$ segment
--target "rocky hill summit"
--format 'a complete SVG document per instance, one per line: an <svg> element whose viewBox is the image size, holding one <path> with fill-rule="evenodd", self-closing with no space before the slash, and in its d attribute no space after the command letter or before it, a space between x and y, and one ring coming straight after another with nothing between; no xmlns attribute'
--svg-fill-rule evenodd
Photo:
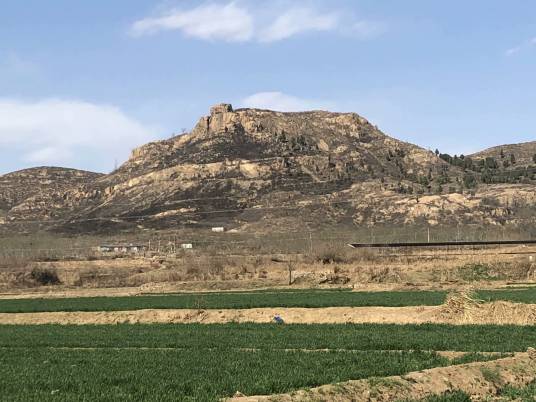
<svg viewBox="0 0 536 402"><path fill-rule="evenodd" d="M242 109L234 110L230 104L220 104L211 108L210 115L201 118L191 133L163 141L151 143L134 150L132 157L115 174L140 175L151 171L181 164L206 164L237 160L256 160L274 158L286 158L324 156L332 156L334 160L345 159L363 167L368 171L374 166L387 169L392 175L401 170L396 160L402 159L415 163L415 174L425 174L440 161L432 154L416 146L398 141L383 134L365 119L354 113L333 113L321 111L286 113L255 109Z"/></svg>
<svg viewBox="0 0 536 402"><path fill-rule="evenodd" d="M430 224L447 223L501 223L518 219L512 204L525 207L533 201L535 191L525 183L499 186L482 185L482 173L430 151L388 136L356 113L336 113L321 111L286 113L256 109L234 109L228 103L211 107L210 114L201 118L190 133L147 144L134 150L129 160L109 175L96 175L74 182L65 181L60 191L51 190L54 195L40 199L26 198L25 213L11 209L4 218L7 223L39 218L61 231L87 231L222 225L229 227L262 230L273 227L298 229L332 225L366 225L426 222Z"/></svg>

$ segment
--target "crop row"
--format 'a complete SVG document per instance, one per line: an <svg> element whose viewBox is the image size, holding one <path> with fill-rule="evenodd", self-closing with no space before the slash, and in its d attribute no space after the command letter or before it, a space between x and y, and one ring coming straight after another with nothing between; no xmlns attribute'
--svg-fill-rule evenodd
<svg viewBox="0 0 536 402"><path fill-rule="evenodd" d="M53 299L0 299L0 312L12 313L19 312L85 311L111 311L153 309L178 309L182 308L211 309L238 309L272 307L304 307L308 308L335 307L339 306L343 307L389 306L393 307L426 305L430 306L443 304L447 292L439 291L407 291L373 292L325 291L315 291L281 292L266 292L182 294L122 297L67 298ZM486 301L499 300L507 300L524 303L536 303L536 287L517 290L489 290L477 292L477 297Z"/></svg>
<svg viewBox="0 0 536 402"><path fill-rule="evenodd" d="M469 325L459 326L436 324L409 325L361 324L307 325L245 324L170 324L136 325L121 324L123 325L94 325L72 326L50 325L29 326L23 325L0 325L0 348L35 347L139 348L232 349L248 348L265 350L310 349L394 350L448 350L478 352L507 352L524 351L529 347L536 347L536 326L513 326Z"/></svg>
<svg viewBox="0 0 536 402"><path fill-rule="evenodd" d="M451 361L432 352L386 352L380 351L311 353L296 351L251 351L194 349L190 350L98 349L81 350L32 348L0 349L0 387L4 400L17 401L78 401L82 400L101 401L119 400L126 401L175 401L179 400L206 401L232 396L237 390L249 395L287 392L301 388L374 376L389 376L434 367L449 365ZM473 355L473 361L483 356Z"/></svg>

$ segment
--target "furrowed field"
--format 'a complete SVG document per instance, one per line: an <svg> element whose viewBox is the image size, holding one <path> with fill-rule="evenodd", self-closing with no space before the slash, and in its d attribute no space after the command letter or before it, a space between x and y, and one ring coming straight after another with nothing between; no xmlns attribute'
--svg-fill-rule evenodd
<svg viewBox="0 0 536 402"><path fill-rule="evenodd" d="M452 360L439 355L433 351L455 350L470 352L484 351L509 352L524 350L527 346L536 344L536 327L423 325L419 326L377 325L315 325L229 324L213 325L186 324L178 325L59 326L55 325L33 326L0 326L0 386L5 400L18 401L59 400L149 400L153 401L178 400L212 400L232 396L237 390L246 394L267 394L292 391L300 388L374 376L381 377L463 362L491 359L497 357L470 353Z"/></svg>
<svg viewBox="0 0 536 402"><path fill-rule="evenodd" d="M206 309L236 309L270 307L303 307L307 308L336 307L356 307L379 306L391 307L412 306L435 306L444 303L447 293L443 291L406 291L372 292L355 292L340 290L329 290L277 291L268 291L216 293L191 293L164 295L125 297L111 297L44 299L8 299L0 300L0 312L10 313L25 312L84 311L113 311L151 309L179 309L183 308ZM476 297L485 301L503 300L521 303L536 303L536 287L528 288L497 290L484 290L476 292Z"/></svg>

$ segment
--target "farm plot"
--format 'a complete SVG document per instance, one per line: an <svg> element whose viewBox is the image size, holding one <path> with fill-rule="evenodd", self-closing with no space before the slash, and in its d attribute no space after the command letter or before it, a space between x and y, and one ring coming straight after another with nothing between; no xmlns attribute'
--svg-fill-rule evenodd
<svg viewBox="0 0 536 402"><path fill-rule="evenodd" d="M106 326L0 326L0 386L4 400L21 401L54 400L63 401L86 400L146 400L150 401L183 400L208 401L231 396L237 391L250 395L289 392L302 388L354 379L394 375L463 362L492 359L498 356L473 353L451 359L435 352L445 350L514 352L536 343L536 329L527 327L495 327L481 326L454 327L435 325L418 326L372 325L299 325L286 326L245 324L221 325L128 325Z"/></svg>
<svg viewBox="0 0 536 402"><path fill-rule="evenodd" d="M46 299L0 299L0 313L99 311L124 311L148 309L242 309L272 307L291 307L312 308L337 307L366 307L370 306L387 307L422 306L436 306L444 303L447 293L443 291L395 291L373 292L357 292L337 290L329 291L308 290L303 291L240 292L210 293L190 293L148 296L112 297L94 297ZM489 290L476 292L476 297L488 301L502 300L523 303L536 303L536 288L524 288L522 289Z"/></svg>
<svg viewBox="0 0 536 402"><path fill-rule="evenodd" d="M204 348L282 350L295 349L320 350L387 350L391 351L410 350L458 351L469 352L520 352L536 345L536 326L452 325L427 324L421 325L353 324L318 325L226 324L173 324L123 325L100 325L72 326L52 325L30 326L4 325L0 327L0 348L22 348L31 346L37 348L163 348L200 349Z"/></svg>
<svg viewBox="0 0 536 402"><path fill-rule="evenodd" d="M38 400L80 400L82 395L84 400L142 400L146 401L211 400L232 396L237 390L247 394L267 394L290 391L301 388L356 378L397 374L450 364L449 360L431 352L330 352L312 353L292 351L283 352L197 349L193 350L54 350L32 349L21 349L1 350L0 389L13 400L23 401Z"/></svg>

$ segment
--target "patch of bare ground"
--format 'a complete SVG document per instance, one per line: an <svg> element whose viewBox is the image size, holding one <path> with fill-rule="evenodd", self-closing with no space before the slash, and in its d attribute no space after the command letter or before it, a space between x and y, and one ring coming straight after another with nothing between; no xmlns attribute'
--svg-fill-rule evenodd
<svg viewBox="0 0 536 402"><path fill-rule="evenodd" d="M413 324L428 322L437 311L437 307L430 307L340 307L318 308L263 308L241 309L202 310L194 309L159 309L128 311L94 312L51 312L29 313L0 313L0 324L46 324L50 323L63 324L104 324L127 323L204 323L208 324L233 322L242 323L268 323L273 321L273 317L278 314L289 324L308 324L361 323L390 323Z"/></svg>
<svg viewBox="0 0 536 402"><path fill-rule="evenodd" d="M381 402L396 401L408 399L417 400L430 396L458 390L466 393L476 399L495 395L506 386L525 386L536 379L536 353L530 348L528 353L517 353L512 357L486 362L473 363L432 369L410 373L406 375L360 380L328 385L310 389L297 391L290 394L263 396L243 396L238 393L230 400L243 402L266 401L346 401Z"/></svg>
<svg viewBox="0 0 536 402"><path fill-rule="evenodd" d="M394 307L339 307L317 308L263 308L241 309L214 309L210 310L192 309L156 309L124 311L77 312L4 313L0 313L0 324L61 324L68 325L77 324L156 323L203 323L208 324L233 322L238 323L269 323L277 313L289 324L306 324L369 323L402 324L442 323L458 325L467 324L536 325L536 305L501 302L476 304L472 303L453 308L452 303L440 306Z"/></svg>
<svg viewBox="0 0 536 402"><path fill-rule="evenodd" d="M276 291L283 289L289 289L288 285L284 287L277 287L278 283L269 280L265 281L252 280L250 281L202 281L180 282L158 283L148 283L140 286L130 287L119 287L79 288L55 286L43 286L38 288L28 289L14 289L10 291L0 292L0 299L22 299L45 298L65 298L88 297L110 297L181 293L197 293L201 292L206 293L234 292L272 289Z"/></svg>

